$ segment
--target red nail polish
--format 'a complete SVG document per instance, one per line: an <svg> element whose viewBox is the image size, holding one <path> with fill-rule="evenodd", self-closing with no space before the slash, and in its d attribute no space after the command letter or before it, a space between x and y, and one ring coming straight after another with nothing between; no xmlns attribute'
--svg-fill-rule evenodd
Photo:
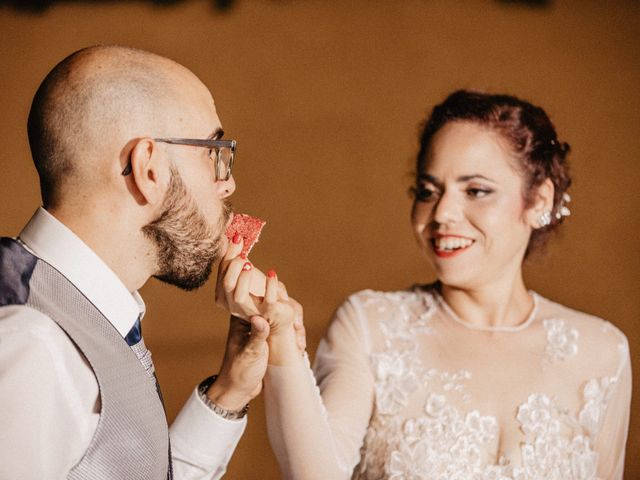
<svg viewBox="0 0 640 480"><path fill-rule="evenodd" d="M276 276L277 275L275 270L272 269L267 272L267 276L270 278L275 278Z"/></svg>
<svg viewBox="0 0 640 480"><path fill-rule="evenodd" d="M247 259L247 255L246 252L241 252L240 257L241 259L245 260Z"/></svg>
<svg viewBox="0 0 640 480"><path fill-rule="evenodd" d="M252 266L253 265L249 262L247 262L243 265L242 269L243 271L247 271L251 270Z"/></svg>
<svg viewBox="0 0 640 480"><path fill-rule="evenodd" d="M239 233L237 232L235 232L232 238L232 243L237 244L239 244L241 239L241 237Z"/></svg>

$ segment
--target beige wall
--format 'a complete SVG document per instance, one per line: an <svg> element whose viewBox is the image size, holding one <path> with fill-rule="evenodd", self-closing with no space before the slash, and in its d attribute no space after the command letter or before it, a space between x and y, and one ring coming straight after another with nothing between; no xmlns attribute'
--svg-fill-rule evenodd
<svg viewBox="0 0 640 480"><path fill-rule="evenodd" d="M268 1L238 0L235 8L222 15L207 2L194 0L161 9L143 2L68 2L37 16L0 8L0 231L14 236L39 204L36 176L29 157L25 127L30 100L43 76L62 56L91 43L118 43L144 48L173 58L194 70L212 90L227 134L238 140L236 208L269 221L252 261L265 268L275 267L292 292L305 306L310 349L313 353L333 310L346 295L361 288L394 289L432 278L413 241L408 224L411 161L416 149L417 126L429 108L455 87L473 87L518 94L544 106L557 124L561 136L571 143L574 177L572 216L547 256L528 268L529 285L544 295L611 320L629 335L635 369L640 368L639 226L640 152L640 3L634 1L556 0L554 8L538 10L485 0L459 2L450 0ZM226 331L226 315L213 307L213 284L189 294L152 281L142 290L149 307L144 334L153 350L171 420L196 382L219 367ZM277 478L277 468L266 437L262 403L260 399L252 405L250 424L231 463L228 479ZM640 478L640 416L640 391L636 388L626 478Z"/></svg>

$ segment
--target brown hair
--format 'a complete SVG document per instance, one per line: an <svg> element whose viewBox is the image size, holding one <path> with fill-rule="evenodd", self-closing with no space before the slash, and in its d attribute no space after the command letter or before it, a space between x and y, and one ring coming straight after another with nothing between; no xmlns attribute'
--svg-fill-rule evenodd
<svg viewBox="0 0 640 480"><path fill-rule="evenodd" d="M565 194L571 183L567 158L570 148L567 143L559 141L553 124L543 109L513 96L488 94L465 90L460 90L451 94L441 103L435 106L425 124L420 137L420 147L417 157L417 175L423 172L429 147L435 133L446 124L453 121L467 121L488 127L497 132L506 140L519 160L516 166L524 177L523 196L526 205L530 206L537 189L548 177L554 185L554 199L551 222L548 226L536 229L532 233L525 256L544 245L553 231L562 223Z"/></svg>

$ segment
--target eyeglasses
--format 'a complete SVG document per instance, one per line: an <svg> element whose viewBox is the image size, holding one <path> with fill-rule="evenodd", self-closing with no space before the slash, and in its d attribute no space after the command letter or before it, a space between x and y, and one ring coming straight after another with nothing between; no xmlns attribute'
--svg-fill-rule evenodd
<svg viewBox="0 0 640 480"><path fill-rule="evenodd" d="M216 181L226 181L230 178L234 161L236 148L236 140L197 139L171 138L155 138L154 141L170 144L192 146L206 148L210 150L209 154L211 159L215 164L215 169ZM133 171L130 161L121 173L124 177L128 175Z"/></svg>

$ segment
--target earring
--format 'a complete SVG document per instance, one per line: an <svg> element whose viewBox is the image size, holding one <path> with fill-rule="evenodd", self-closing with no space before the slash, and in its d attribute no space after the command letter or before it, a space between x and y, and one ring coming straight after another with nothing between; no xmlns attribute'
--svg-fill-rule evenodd
<svg viewBox="0 0 640 480"><path fill-rule="evenodd" d="M538 219L538 223L541 229L551 224L552 219L550 211L544 211L546 212L542 213Z"/></svg>

